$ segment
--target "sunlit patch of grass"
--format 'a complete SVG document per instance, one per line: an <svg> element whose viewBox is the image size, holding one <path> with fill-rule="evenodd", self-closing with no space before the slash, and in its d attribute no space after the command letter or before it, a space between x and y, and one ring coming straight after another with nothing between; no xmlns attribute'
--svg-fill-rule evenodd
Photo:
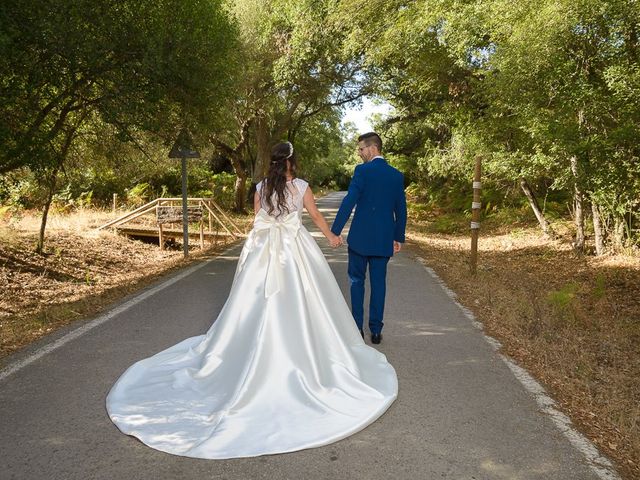
<svg viewBox="0 0 640 480"><path fill-rule="evenodd" d="M83 233L87 233L115 218L119 214L123 213L122 211L115 215L111 212L112 211L80 208L70 213L61 213L51 212L48 217L47 222L47 232L54 232L59 231L64 232ZM26 232L37 232L40 228L42 218L41 212L35 211L31 211L22 213L20 218L14 219L13 226L17 229Z"/></svg>
<svg viewBox="0 0 640 480"><path fill-rule="evenodd" d="M416 214L423 213L428 213L432 211L432 208L426 204L422 203L408 203L407 206L409 212L412 213Z"/></svg>
<svg viewBox="0 0 640 480"><path fill-rule="evenodd" d="M520 239L524 238L530 233L530 229L519 227L515 227L509 231L509 236L515 239Z"/></svg>
<svg viewBox="0 0 640 480"><path fill-rule="evenodd" d="M485 213L485 219L491 224L502 225L527 224L535 221L535 217L528 206L511 207L507 206L500 206L502 207L497 207Z"/></svg>

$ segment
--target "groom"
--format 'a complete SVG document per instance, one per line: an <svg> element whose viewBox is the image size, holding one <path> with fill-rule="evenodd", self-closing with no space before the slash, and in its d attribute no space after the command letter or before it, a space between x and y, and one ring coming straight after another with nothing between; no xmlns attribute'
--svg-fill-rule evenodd
<svg viewBox="0 0 640 480"><path fill-rule="evenodd" d="M389 165L381 155L382 141L376 133L371 132L361 135L358 139L358 152L364 163L356 167L346 195L341 204L331 229L334 234L340 235L355 205L356 209L347 239L348 247L348 271L351 287L352 314L363 338L364 302L365 280L368 265L371 291L370 298L369 326L372 344L380 344L382 337L383 317L386 287L386 275L387 263L393 254L399 252L405 240L405 230L407 214L403 175L396 169Z"/></svg>

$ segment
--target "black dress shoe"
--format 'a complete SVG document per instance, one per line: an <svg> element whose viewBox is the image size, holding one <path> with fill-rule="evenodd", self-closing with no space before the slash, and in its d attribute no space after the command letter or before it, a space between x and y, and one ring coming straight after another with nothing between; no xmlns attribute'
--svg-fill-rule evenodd
<svg viewBox="0 0 640 480"><path fill-rule="evenodd" d="M372 334L371 337L371 342L374 344L380 344L382 339L382 334L380 333L376 334Z"/></svg>
<svg viewBox="0 0 640 480"><path fill-rule="evenodd" d="M363 339L364 339L364 331L361 329L359 329L359 331Z"/></svg>

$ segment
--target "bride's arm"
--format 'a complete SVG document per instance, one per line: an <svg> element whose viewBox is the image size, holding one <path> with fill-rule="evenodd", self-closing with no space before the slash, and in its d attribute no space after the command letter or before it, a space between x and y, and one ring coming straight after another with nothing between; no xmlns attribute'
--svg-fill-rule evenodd
<svg viewBox="0 0 640 480"><path fill-rule="evenodd" d="M303 204L310 216L312 220L325 236L328 240L331 246L335 247L342 244L342 238L332 233L325 219L318 209L316 205L313 193L310 187L307 187L303 197Z"/></svg>

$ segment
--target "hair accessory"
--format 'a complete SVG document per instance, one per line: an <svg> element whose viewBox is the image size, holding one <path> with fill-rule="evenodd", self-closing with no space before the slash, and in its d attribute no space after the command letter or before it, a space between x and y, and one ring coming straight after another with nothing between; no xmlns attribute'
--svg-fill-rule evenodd
<svg viewBox="0 0 640 480"><path fill-rule="evenodd" d="M286 157L287 159L291 157L293 155L294 151L294 150L293 146L291 142L285 142L288 144L289 148L289 153L287 157Z"/></svg>

